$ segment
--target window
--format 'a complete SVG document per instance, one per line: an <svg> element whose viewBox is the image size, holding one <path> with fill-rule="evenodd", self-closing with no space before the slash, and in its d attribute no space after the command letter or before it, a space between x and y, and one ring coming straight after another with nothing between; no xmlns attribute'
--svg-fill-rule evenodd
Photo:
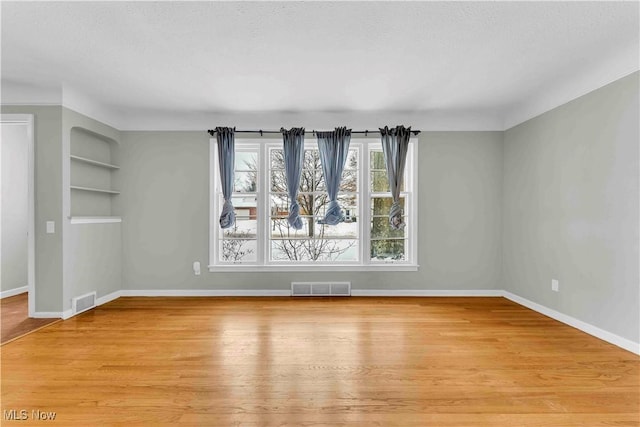
<svg viewBox="0 0 640 427"><path fill-rule="evenodd" d="M318 149L313 138L306 136L304 162L298 198L303 225L300 231L290 227L287 220L290 202L286 189L282 143L278 140L268 141L236 138L235 179L232 201L236 214L236 224L228 229L221 229L218 221L223 202L219 179L216 140L211 138L211 186L210 271L229 270L311 270L328 266L333 269L362 270L375 268L397 270L415 270L416 251L415 196L415 142L411 142L402 189L401 198L406 226L403 230L394 230L389 226L388 215L392 203L380 139L352 139L342 178L338 200L345 215L345 222L333 226L322 224L328 201Z"/></svg>
<svg viewBox="0 0 640 427"><path fill-rule="evenodd" d="M290 201L287 193L284 166L283 148L269 147L269 201L270 211L268 261L273 262L317 262L330 261L338 263L359 261L359 225L356 214L358 210L358 149L350 149L343 176L338 200L346 215L344 222L334 226L322 225L319 220L323 219L329 202L325 187L318 148L305 142L304 162L298 199L303 225L302 229L296 230L289 226L287 219Z"/></svg>
<svg viewBox="0 0 640 427"><path fill-rule="evenodd" d="M234 184L232 201L236 216L236 222L231 228L223 229L217 226L218 236L218 247L219 261L225 263L256 263L258 259L258 170L260 150L258 146L245 144L241 144L236 149L234 171ZM218 206L222 206L223 202L221 189L217 192Z"/></svg>

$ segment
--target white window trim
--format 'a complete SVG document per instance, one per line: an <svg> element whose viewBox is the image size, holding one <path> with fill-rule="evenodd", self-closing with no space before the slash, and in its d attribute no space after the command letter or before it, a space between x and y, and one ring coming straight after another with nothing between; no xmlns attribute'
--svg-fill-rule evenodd
<svg viewBox="0 0 640 427"><path fill-rule="evenodd" d="M369 202L372 193L369 178L369 142L377 143L380 139L368 138L352 139L351 144L358 148L359 162L358 169L359 189L358 193L359 219L359 259L358 263L348 262L329 262L309 264L295 264L267 260L269 240L264 233L271 217L264 210L270 206L269 193L265 187L269 182L269 164L268 153L269 147L282 146L279 140L268 141L253 139L237 139L236 141L246 147L256 148L259 153L259 176L256 194L258 200L257 241L257 260L263 264L253 262L241 263L222 263L216 259L219 245L218 233L219 225L218 219L219 205L217 194L220 190L219 178L216 165L218 164L217 143L215 138L210 139L209 205L210 209L209 244L209 263L208 267L210 272L237 272L328 271L404 271L418 271L417 258L418 222L417 212L418 200L417 182L418 173L417 168L418 149L417 138L413 137L409 146L409 159L412 159L412 164L407 164L408 172L405 178L405 184L412 196L404 210L411 217L410 230L413 234L406 239L408 243L407 252L408 258L407 262L395 262L373 261L369 260L370 246L369 230L365 225L370 224L371 218Z"/></svg>

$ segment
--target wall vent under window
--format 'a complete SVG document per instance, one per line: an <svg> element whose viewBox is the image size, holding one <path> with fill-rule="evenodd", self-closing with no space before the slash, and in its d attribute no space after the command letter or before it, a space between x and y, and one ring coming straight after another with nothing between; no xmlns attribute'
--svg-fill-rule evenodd
<svg viewBox="0 0 640 427"><path fill-rule="evenodd" d="M96 306L96 293L95 291L72 299L72 309L74 315L88 310Z"/></svg>
<svg viewBox="0 0 640 427"><path fill-rule="evenodd" d="M291 296L350 296L350 282L291 282Z"/></svg>

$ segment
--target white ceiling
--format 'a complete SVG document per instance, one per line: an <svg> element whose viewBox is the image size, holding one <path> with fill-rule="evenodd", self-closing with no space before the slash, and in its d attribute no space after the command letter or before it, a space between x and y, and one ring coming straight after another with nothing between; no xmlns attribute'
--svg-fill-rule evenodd
<svg viewBox="0 0 640 427"><path fill-rule="evenodd" d="M162 2L2 2L2 103L61 103L122 129L206 129L217 125L256 126L271 128L294 125L313 127L394 125L399 122L423 129L505 129L639 69L639 2Z"/></svg>

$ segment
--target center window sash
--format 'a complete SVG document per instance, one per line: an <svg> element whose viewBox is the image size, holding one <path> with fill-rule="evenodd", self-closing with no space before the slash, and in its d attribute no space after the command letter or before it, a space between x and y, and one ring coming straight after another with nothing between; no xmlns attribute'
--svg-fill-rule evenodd
<svg viewBox="0 0 640 427"><path fill-rule="evenodd" d="M358 167L358 161L360 157L360 147L355 147L350 149L342 179L338 198L345 214L345 221L336 225L320 224L330 203L322 171L319 151L316 143L306 143L303 165L298 197L303 227L297 231L286 222L287 208L290 204L284 177L283 152L281 146L269 144L268 148L269 166L267 177L269 184L268 195L269 217L267 237L267 263L277 265L294 263L303 264L360 264L362 257L361 247L360 202L359 184L361 180Z"/></svg>
<svg viewBox="0 0 640 427"><path fill-rule="evenodd" d="M411 143L401 196L407 227L402 231L388 230L388 209L392 202L384 169L380 140L360 138L352 139L338 198L345 215L345 222L338 225L323 225L317 221L323 218L329 201L324 183L317 145L311 137L306 139L303 170L298 197L303 227L299 231L289 226L287 220L289 202L284 171L282 142L275 139L267 142L263 139L237 139L233 203L236 208L236 225L223 231L215 221L210 222L210 271L313 270L325 271L328 265L333 270L418 270L415 263L417 230L415 219L415 143ZM211 190L210 217L214 218L222 207L221 191L217 168L216 140L211 139L210 180Z"/></svg>

